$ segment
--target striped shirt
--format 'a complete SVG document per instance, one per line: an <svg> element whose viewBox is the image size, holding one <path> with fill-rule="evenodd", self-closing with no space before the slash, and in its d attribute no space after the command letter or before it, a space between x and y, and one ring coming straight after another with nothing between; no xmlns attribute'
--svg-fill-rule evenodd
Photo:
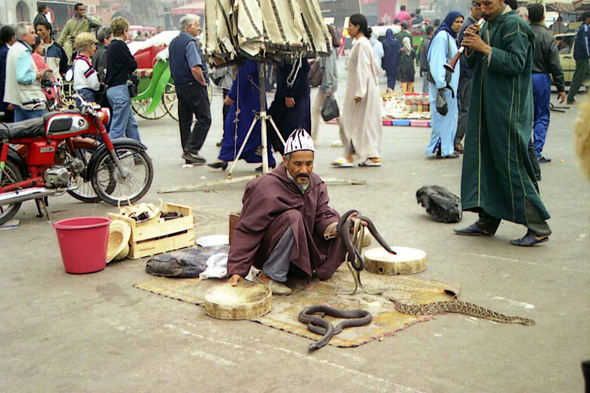
<svg viewBox="0 0 590 393"><path fill-rule="evenodd" d="M97 73L88 57L82 54L78 54L74 61L74 90L77 91L84 88L93 90L98 91L100 87L100 84Z"/></svg>

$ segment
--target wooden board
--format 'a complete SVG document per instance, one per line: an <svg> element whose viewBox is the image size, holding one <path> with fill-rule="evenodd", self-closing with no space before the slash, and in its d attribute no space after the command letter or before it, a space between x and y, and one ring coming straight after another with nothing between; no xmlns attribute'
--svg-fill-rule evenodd
<svg viewBox="0 0 590 393"><path fill-rule="evenodd" d="M205 308L206 314L217 319L232 320L248 320L258 318L270 312L272 308L272 294L269 288L265 285L252 283L244 280L241 280L237 287L233 287L229 284L225 283L220 283L205 294Z"/></svg>
<svg viewBox="0 0 590 393"><path fill-rule="evenodd" d="M393 275L403 275L419 273L426 269L426 253L421 250L404 247L391 247L398 255L391 254L381 247L377 247L364 251L365 270L374 274Z"/></svg>

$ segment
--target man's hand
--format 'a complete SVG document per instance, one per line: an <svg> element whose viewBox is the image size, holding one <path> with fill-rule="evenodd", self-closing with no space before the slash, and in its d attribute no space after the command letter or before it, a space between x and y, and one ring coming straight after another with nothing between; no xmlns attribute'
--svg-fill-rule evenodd
<svg viewBox="0 0 590 393"><path fill-rule="evenodd" d="M229 106L233 104L235 101L233 100L228 96L227 95L224 101L224 105L227 106Z"/></svg>
<svg viewBox="0 0 590 393"><path fill-rule="evenodd" d="M228 281L228 283L231 284L232 287L236 287L242 278L240 275L234 274Z"/></svg>
<svg viewBox="0 0 590 393"><path fill-rule="evenodd" d="M288 108L293 108L295 106L295 102L294 98L290 97L286 97L285 99L285 103Z"/></svg>
<svg viewBox="0 0 590 393"><path fill-rule="evenodd" d="M82 17L85 19L89 19L85 11L82 13Z"/></svg>
<svg viewBox="0 0 590 393"><path fill-rule="evenodd" d="M332 93L326 93L326 97L328 97L332 96Z"/></svg>
<svg viewBox="0 0 590 393"><path fill-rule="evenodd" d="M492 47L486 44L478 34L468 28L466 31L465 36L461 44L467 48L476 51L480 52L487 56L491 53ZM470 28L473 26L472 24Z"/></svg>
<svg viewBox="0 0 590 393"><path fill-rule="evenodd" d="M44 70L40 71L39 70L36 74L36 78L38 79L42 79L45 73L47 72L49 76L52 76L52 71Z"/></svg>
<svg viewBox="0 0 590 393"><path fill-rule="evenodd" d="M12 112L13 110L14 112L14 105L12 104L8 104L7 109L7 110Z"/></svg>
<svg viewBox="0 0 590 393"><path fill-rule="evenodd" d="M558 92L558 100L561 105L566 99L566 94L563 90L563 92Z"/></svg>
<svg viewBox="0 0 590 393"><path fill-rule="evenodd" d="M357 219L358 213L354 213L348 218L351 219L353 222L353 224L356 223ZM366 221L362 220L360 220L360 225L361 225L367 228L368 224ZM354 230L354 224L351 228L351 230Z"/></svg>
<svg viewBox="0 0 590 393"><path fill-rule="evenodd" d="M361 102L362 101L362 97L355 97L355 103L357 103L357 104Z"/></svg>

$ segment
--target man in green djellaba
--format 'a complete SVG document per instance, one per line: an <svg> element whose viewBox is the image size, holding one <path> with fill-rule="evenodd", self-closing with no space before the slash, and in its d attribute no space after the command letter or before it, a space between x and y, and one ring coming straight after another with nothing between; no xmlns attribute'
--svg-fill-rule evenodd
<svg viewBox="0 0 590 393"><path fill-rule="evenodd" d="M551 230L546 221L550 216L541 200L538 186L527 150L533 127L533 102L531 81L534 46L534 34L528 25L502 0L474 0L481 9L486 22L478 34L475 24L467 29L462 44L468 49L466 53L468 63L475 69L466 135L462 173L461 190L463 210L480 213L478 221L464 229L456 230L457 235L484 236L494 235L501 221L506 220L526 226L528 230L524 237L510 241L511 245L528 247L548 241Z"/></svg>

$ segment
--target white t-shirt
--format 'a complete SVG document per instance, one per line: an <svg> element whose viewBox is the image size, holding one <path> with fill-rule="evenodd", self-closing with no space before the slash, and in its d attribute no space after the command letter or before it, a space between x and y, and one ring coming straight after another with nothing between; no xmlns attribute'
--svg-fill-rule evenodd
<svg viewBox="0 0 590 393"><path fill-rule="evenodd" d="M96 91L98 91L100 87L100 83L98 77L98 75L92 64L90 59L86 56L82 54L78 54L74 61L74 75L73 82L74 90L77 91L81 89L86 88Z"/></svg>

